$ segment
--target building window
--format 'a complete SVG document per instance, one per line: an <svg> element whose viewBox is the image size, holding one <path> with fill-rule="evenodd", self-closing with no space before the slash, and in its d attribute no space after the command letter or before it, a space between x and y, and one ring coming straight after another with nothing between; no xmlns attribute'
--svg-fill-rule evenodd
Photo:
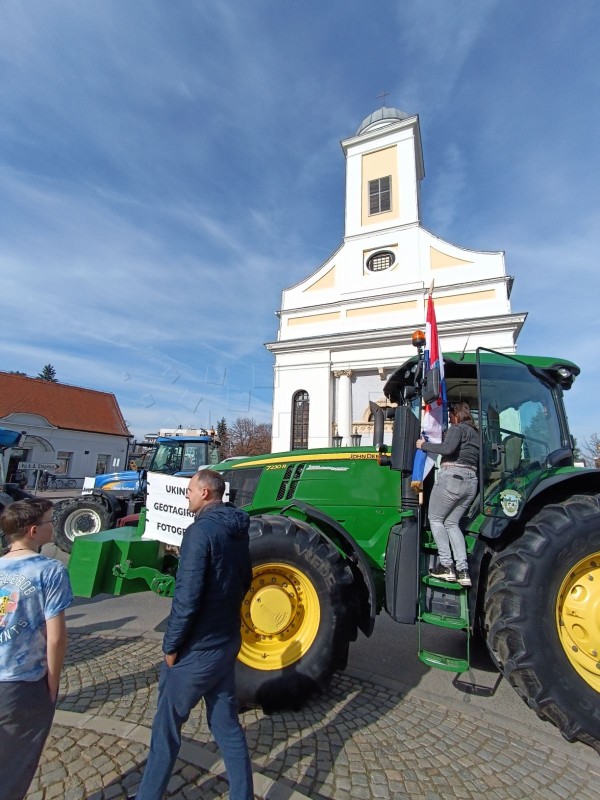
<svg viewBox="0 0 600 800"><path fill-rule="evenodd" d="M369 215L390 211L391 209L391 176L390 176L369 181Z"/></svg>
<svg viewBox="0 0 600 800"><path fill-rule="evenodd" d="M380 251L373 254L368 258L366 265L367 269L372 272L382 271L387 269L392 266L395 260L394 254L390 251Z"/></svg>
<svg viewBox="0 0 600 800"><path fill-rule="evenodd" d="M306 391L300 390L293 395L292 402L292 436L291 449L308 449L309 404L309 396Z"/></svg>
<svg viewBox="0 0 600 800"><path fill-rule="evenodd" d="M110 459L110 454L98 454L97 459L96 474L105 474L108 470L108 463Z"/></svg>
<svg viewBox="0 0 600 800"><path fill-rule="evenodd" d="M73 454L72 452L62 451L58 451L56 459L57 467L56 474L69 475L70 465Z"/></svg>

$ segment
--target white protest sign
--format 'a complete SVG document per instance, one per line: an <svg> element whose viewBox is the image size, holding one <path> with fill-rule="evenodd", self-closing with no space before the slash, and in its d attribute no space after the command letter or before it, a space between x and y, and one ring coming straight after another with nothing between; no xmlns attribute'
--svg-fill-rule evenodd
<svg viewBox="0 0 600 800"><path fill-rule="evenodd" d="M180 547L184 532L194 520L194 515L188 511L188 503L186 492L190 477L175 477L159 473L149 472L147 478L148 484L146 506L147 510L145 530L142 538L157 540Z"/></svg>
<svg viewBox="0 0 600 800"><path fill-rule="evenodd" d="M82 490L82 495L91 494L94 488L95 484L95 477L85 477L84 480Z"/></svg>

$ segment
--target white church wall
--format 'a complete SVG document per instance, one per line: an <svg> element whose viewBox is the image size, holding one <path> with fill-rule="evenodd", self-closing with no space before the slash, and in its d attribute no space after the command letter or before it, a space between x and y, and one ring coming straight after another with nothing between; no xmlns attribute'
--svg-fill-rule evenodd
<svg viewBox="0 0 600 800"><path fill-rule="evenodd" d="M266 345L275 355L275 378L273 432L273 450L290 448L291 402L294 392L304 388L310 395L309 447L328 446L334 425L348 437L350 412L352 427L363 415L369 399L381 399L384 382L380 379L416 353L410 342L412 330L425 327L427 292L432 285L443 351L473 351L479 346L513 354L517 337L526 315L512 314L503 252L472 251L441 239L419 225L419 183L424 175L418 117L409 117L393 109L382 109L368 119L382 117L375 123L368 122L358 135L341 142L346 158L345 241L312 275L283 291L277 343ZM370 216L368 205L368 180L392 175L392 208ZM369 270L367 259L383 250L392 254L392 264L385 269ZM350 368L353 378L334 375Z"/></svg>

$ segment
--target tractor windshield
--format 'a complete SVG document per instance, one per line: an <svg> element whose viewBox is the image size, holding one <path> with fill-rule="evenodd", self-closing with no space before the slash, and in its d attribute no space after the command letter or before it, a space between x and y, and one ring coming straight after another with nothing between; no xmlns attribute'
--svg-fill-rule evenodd
<svg viewBox="0 0 600 800"><path fill-rule="evenodd" d="M208 464L208 442L201 442L193 443L177 441L166 443L161 443L154 452L149 467L149 471L160 472L172 475L181 471L196 471L199 467Z"/></svg>
<svg viewBox="0 0 600 800"><path fill-rule="evenodd" d="M478 357L479 391L479 422L482 440L483 494L484 513L494 516L517 517L526 500L557 455L564 459L568 441L562 431L557 388L537 375L526 365L510 357L498 359L496 363L485 363Z"/></svg>

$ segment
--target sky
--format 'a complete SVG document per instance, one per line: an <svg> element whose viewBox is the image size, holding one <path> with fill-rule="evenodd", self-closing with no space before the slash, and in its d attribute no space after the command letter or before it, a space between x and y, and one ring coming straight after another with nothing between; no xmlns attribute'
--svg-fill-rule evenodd
<svg viewBox="0 0 600 800"><path fill-rule="evenodd" d="M529 313L518 343L518 352L570 358L583 370L566 399L571 428L580 444L600 429L599 313L600 163L597 134L600 129L600 6L596 0L427 0L360 2L353 0L121 0L3 0L0 33L0 370L19 370L34 376L49 362L63 382L115 393L131 431L139 438L161 427L214 425L222 417L271 421L273 360L263 343L276 340L281 291L314 272L343 241L345 163L340 145L381 102L420 117L426 176L422 184L422 225L441 238L473 250L505 251L507 273L515 277L511 311Z"/></svg>

